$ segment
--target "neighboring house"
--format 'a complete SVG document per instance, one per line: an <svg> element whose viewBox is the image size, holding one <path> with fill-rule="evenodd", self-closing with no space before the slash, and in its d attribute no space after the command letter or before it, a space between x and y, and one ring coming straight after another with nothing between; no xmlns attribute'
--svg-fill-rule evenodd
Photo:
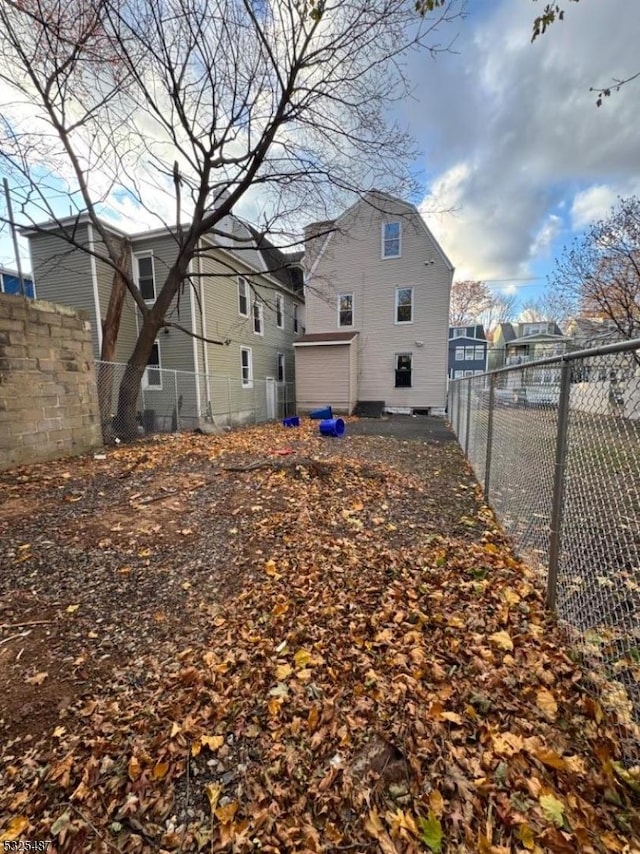
<svg viewBox="0 0 640 854"><path fill-rule="evenodd" d="M515 324L502 322L494 331L488 357L490 370L505 367L521 366L525 368L527 364L536 360L559 355L572 348L570 339L563 335L555 321L540 321ZM509 371L499 377L497 389L498 398L506 402L524 402L551 405L557 403L559 391L560 366L535 366L522 371Z"/></svg>
<svg viewBox="0 0 640 854"><path fill-rule="evenodd" d="M283 393L290 383L289 399L293 402L294 362L293 340L302 332L303 312L301 257L284 254L236 216L228 216L217 228L230 236L206 235L200 242L199 251L192 264L191 274L168 318L200 336L224 342L223 346L204 342L176 329L164 329L155 343L142 384L139 410L161 414L165 423L155 425L160 429L171 429L167 422L176 418L176 399L180 400L180 424L196 426L202 418L220 423L248 420L260 412L262 417L273 418L283 415ZM81 217L24 231L29 239L34 277L40 298L86 310L91 318L95 357L100 358L103 324L112 285L112 270L106 263L64 241L56 232L60 226L73 231L76 242L90 249L99 246L99 238L87 217ZM151 305L174 259L175 243L171 230L164 229L129 235L105 223L109 240L128 245L131 270L145 300ZM139 330L139 312L131 295L127 291L117 343L116 362L128 362ZM174 376L163 372L162 367L182 372Z"/></svg>
<svg viewBox="0 0 640 854"><path fill-rule="evenodd" d="M450 379L456 379L466 376L484 373L487 368L487 342L484 327L480 324L469 326L457 326L449 328L448 373Z"/></svg>
<svg viewBox="0 0 640 854"><path fill-rule="evenodd" d="M373 191L332 222L314 223L305 230L305 302L306 334L294 344L296 359L296 399L301 412L329 404L338 412L352 413L358 402L378 401L389 411L406 412L443 408L446 396L448 319L453 267L414 206L385 194Z"/></svg>
<svg viewBox="0 0 640 854"><path fill-rule="evenodd" d="M7 268L0 267L0 293L19 295L21 294L20 279L18 272ZM23 274L22 279L25 296L31 298L35 297L34 285L31 276Z"/></svg>

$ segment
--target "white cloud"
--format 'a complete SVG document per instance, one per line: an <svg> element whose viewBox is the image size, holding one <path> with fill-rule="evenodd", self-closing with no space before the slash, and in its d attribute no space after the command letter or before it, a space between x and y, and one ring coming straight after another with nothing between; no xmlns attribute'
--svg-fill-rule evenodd
<svg viewBox="0 0 640 854"><path fill-rule="evenodd" d="M640 116L637 110L640 81L631 82L597 108L591 86L598 87L637 71L637 8L623 0L612 0L607 4L572 4L564 19L531 45L530 38L534 10L530 4L504 0L483 17L472 6L456 47L459 55L444 56L427 68L412 68L419 81L419 109L412 111L411 124L427 142L427 161L433 181L422 208L427 212L441 201L456 210L446 217L428 217L459 273L474 278L507 278L527 275L548 261L559 240L606 211L616 196L638 192Z"/></svg>

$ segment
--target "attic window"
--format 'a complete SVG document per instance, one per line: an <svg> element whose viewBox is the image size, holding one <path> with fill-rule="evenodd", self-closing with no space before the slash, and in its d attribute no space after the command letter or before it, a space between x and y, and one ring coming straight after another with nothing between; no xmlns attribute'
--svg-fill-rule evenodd
<svg viewBox="0 0 640 854"><path fill-rule="evenodd" d="M398 221L384 223L382 227L382 259L401 257L401 223Z"/></svg>

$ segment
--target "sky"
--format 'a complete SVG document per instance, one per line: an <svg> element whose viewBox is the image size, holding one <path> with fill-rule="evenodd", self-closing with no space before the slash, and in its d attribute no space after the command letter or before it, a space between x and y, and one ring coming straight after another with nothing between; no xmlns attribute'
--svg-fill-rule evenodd
<svg viewBox="0 0 640 854"><path fill-rule="evenodd" d="M424 54L411 56L406 66L414 94L396 107L396 118L412 132L422 152L413 166L424 188L422 198L417 200L425 218L456 268L455 279L484 279L495 289L517 293L521 303L535 298L546 285L555 257L594 220L607 214L616 197L640 193L640 79L628 84L598 107L590 86L601 87L640 71L637 47L640 37L640 0L583 0L565 3L567 16L531 45L532 18L543 9L542 0L468 0L467 17L439 33L443 44L455 38L453 50L433 58ZM0 264L16 267L7 233L0 235ZM23 267L29 269L28 255L23 242Z"/></svg>
<svg viewBox="0 0 640 854"><path fill-rule="evenodd" d="M556 23L531 45L532 21L544 4L521 0L468 0L468 16L459 26L453 54L440 54L434 61L414 60L409 69L415 85L415 100L404 104L403 116L424 149L423 160L416 167L424 171L427 190L420 206L427 222L456 267L456 279L480 279L493 282L493 287L517 292L522 302L537 297L553 267L553 259L594 220L607 215L617 197L640 193L640 79L629 83L598 107L591 86L602 87L640 71L640 2L636 0L583 0L578 4L565 2L566 20ZM437 216L433 211L452 211Z"/></svg>

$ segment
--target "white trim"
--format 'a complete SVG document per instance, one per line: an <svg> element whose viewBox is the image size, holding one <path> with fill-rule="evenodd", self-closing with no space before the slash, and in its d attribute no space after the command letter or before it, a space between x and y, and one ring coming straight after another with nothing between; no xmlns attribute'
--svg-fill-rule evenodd
<svg viewBox="0 0 640 854"><path fill-rule="evenodd" d="M250 292L248 280L246 276L240 273L239 272L236 276L237 307L239 316L247 318L250 316L250 307L249 292ZM247 312L243 313L240 309L240 283L241 279L244 283L245 287L245 293L244 295L247 307Z"/></svg>
<svg viewBox="0 0 640 854"><path fill-rule="evenodd" d="M305 347L328 346L350 346L355 339L355 335L354 338L348 340L342 341L327 341L305 342L293 342L293 347Z"/></svg>
<svg viewBox="0 0 640 854"><path fill-rule="evenodd" d="M307 279L308 278L312 277L318 264L328 245L335 232L336 231L332 231L328 234L327 234L323 243L319 250L317 255L307 275Z"/></svg>
<svg viewBox="0 0 640 854"><path fill-rule="evenodd" d="M154 294L152 299L142 297L147 305L154 304L157 298L157 285L155 267L154 254L153 250L139 251L137 252L132 250L133 260L134 261L133 270L135 283L142 296L142 294L139 282L140 280L138 259L143 258L151 258L152 266L153 294Z"/></svg>
<svg viewBox="0 0 640 854"><path fill-rule="evenodd" d="M96 313L96 328L98 340L98 356L101 358L103 337L102 330L102 323L97 274L97 268L95 254L95 247L93 231L93 226L90 222L88 225L88 237L90 253L90 261L95 313Z"/></svg>
<svg viewBox="0 0 640 854"><path fill-rule="evenodd" d="M252 348L247 346L241 346L240 350L241 360L241 385L243 389L248 389L253 388L253 367ZM243 352L247 352L249 354L248 363L248 381L245 383L243 375L243 369L242 356Z"/></svg>
<svg viewBox="0 0 640 854"><path fill-rule="evenodd" d="M337 327L340 329L349 329L354 327L355 323L355 315L354 308L355 300L353 291L349 292L338 293L337 306ZM341 324L340 320L341 308L341 299L348 296L351 297L351 324Z"/></svg>
<svg viewBox="0 0 640 854"><path fill-rule="evenodd" d="M381 260L390 260L402 258L402 218L396 219L388 220L381 223ZM387 225L392 225L397 223L399 227L398 243L399 241L399 249L398 254L392 255L385 255L385 229Z"/></svg>

